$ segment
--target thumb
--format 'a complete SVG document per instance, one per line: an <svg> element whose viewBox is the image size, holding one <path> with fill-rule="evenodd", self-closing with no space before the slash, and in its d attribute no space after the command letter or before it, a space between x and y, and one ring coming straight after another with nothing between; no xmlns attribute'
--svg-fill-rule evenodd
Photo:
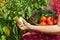
<svg viewBox="0 0 60 40"><path fill-rule="evenodd" d="M18 26L21 30L25 30L26 28L25 27L27 26L21 25L18 24Z"/></svg>

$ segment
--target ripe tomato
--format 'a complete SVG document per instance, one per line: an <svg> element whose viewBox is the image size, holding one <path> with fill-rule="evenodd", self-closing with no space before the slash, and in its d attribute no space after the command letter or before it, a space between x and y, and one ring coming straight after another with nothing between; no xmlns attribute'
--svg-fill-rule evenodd
<svg viewBox="0 0 60 40"><path fill-rule="evenodd" d="M10 28L9 28L5 26L4 28L3 26L3 30L6 36L9 37L10 35Z"/></svg>
<svg viewBox="0 0 60 40"><path fill-rule="evenodd" d="M3 7L5 3L4 4L4 0L2 0L1 7Z"/></svg>
<svg viewBox="0 0 60 40"><path fill-rule="evenodd" d="M5 35L8 37L10 36L10 29L6 29Z"/></svg>
<svg viewBox="0 0 60 40"><path fill-rule="evenodd" d="M53 23L56 24L57 24L58 20L59 19L54 19Z"/></svg>
<svg viewBox="0 0 60 40"><path fill-rule="evenodd" d="M54 17L52 15L51 17L51 21L54 21Z"/></svg>
<svg viewBox="0 0 60 40"><path fill-rule="evenodd" d="M41 21L46 21L47 18L44 16L42 16L41 19Z"/></svg>
<svg viewBox="0 0 60 40"><path fill-rule="evenodd" d="M53 25L53 23L54 22L50 21L46 24L51 25Z"/></svg>
<svg viewBox="0 0 60 40"><path fill-rule="evenodd" d="M44 26L47 25L45 21L41 21L40 25Z"/></svg>
<svg viewBox="0 0 60 40"><path fill-rule="evenodd" d="M47 24L49 25L53 25L54 16L53 18L53 16L49 16L47 19Z"/></svg>
<svg viewBox="0 0 60 40"><path fill-rule="evenodd" d="M49 21L53 21L54 19L54 17L53 16L49 16L47 19L47 23Z"/></svg>
<svg viewBox="0 0 60 40"><path fill-rule="evenodd" d="M51 17L50 16L47 18L47 22L51 21Z"/></svg>

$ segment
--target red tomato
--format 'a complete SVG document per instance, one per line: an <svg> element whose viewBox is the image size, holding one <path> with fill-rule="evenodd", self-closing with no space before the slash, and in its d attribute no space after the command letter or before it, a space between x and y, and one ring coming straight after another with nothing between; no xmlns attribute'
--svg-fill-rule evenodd
<svg viewBox="0 0 60 40"><path fill-rule="evenodd" d="M54 19L53 23L56 24L57 24L58 20L59 19Z"/></svg>
<svg viewBox="0 0 60 40"><path fill-rule="evenodd" d="M40 25L44 26L47 25L45 21L41 21Z"/></svg>
<svg viewBox="0 0 60 40"><path fill-rule="evenodd" d="M51 21L51 17L50 15L47 19L47 22Z"/></svg>
<svg viewBox="0 0 60 40"><path fill-rule="evenodd" d="M44 16L42 16L41 19L41 21L46 21L47 18Z"/></svg>
<svg viewBox="0 0 60 40"><path fill-rule="evenodd" d="M47 19L47 24L49 25L53 25L54 16L53 18L53 16L49 16Z"/></svg>
<svg viewBox="0 0 60 40"><path fill-rule="evenodd" d="M50 21L46 24L51 25L53 25L53 23L54 22Z"/></svg>
<svg viewBox="0 0 60 40"><path fill-rule="evenodd" d="M52 15L51 17L51 21L54 21L54 17Z"/></svg>
<svg viewBox="0 0 60 40"><path fill-rule="evenodd" d="M49 16L47 19L47 22L53 21L54 19L54 17L53 16Z"/></svg>

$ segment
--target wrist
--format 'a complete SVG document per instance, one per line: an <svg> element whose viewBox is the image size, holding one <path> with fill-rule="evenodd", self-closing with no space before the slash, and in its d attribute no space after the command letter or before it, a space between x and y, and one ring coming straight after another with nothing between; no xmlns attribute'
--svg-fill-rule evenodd
<svg viewBox="0 0 60 40"><path fill-rule="evenodd" d="M29 26L29 30L33 30L34 26L30 24Z"/></svg>
<svg viewBox="0 0 60 40"><path fill-rule="evenodd" d="M27 26L28 30L31 30L32 29L32 25L28 23L27 22L26 28Z"/></svg>

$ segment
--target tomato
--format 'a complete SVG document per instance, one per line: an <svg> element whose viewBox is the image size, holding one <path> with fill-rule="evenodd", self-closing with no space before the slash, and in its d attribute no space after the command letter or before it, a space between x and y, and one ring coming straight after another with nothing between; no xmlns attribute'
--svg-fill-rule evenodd
<svg viewBox="0 0 60 40"><path fill-rule="evenodd" d="M44 26L48 24L45 23L47 22L41 21L40 25Z"/></svg>
<svg viewBox="0 0 60 40"><path fill-rule="evenodd" d="M20 20L19 20L16 22L20 25L23 25L23 22Z"/></svg>
<svg viewBox="0 0 60 40"><path fill-rule="evenodd" d="M5 35L8 37L10 36L10 29L6 29Z"/></svg>
<svg viewBox="0 0 60 40"><path fill-rule="evenodd" d="M49 25L53 25L54 16L53 18L53 16L49 16L47 19L47 24Z"/></svg>
<svg viewBox="0 0 60 40"><path fill-rule="evenodd" d="M41 21L46 21L47 18L44 16L42 16L41 19Z"/></svg>
<svg viewBox="0 0 60 40"><path fill-rule="evenodd" d="M23 25L23 23L21 19L21 17L17 20L16 20L19 25Z"/></svg>
<svg viewBox="0 0 60 40"><path fill-rule="evenodd" d="M51 17L51 21L54 21L54 17L52 15Z"/></svg>
<svg viewBox="0 0 60 40"><path fill-rule="evenodd" d="M47 23L49 21L53 21L54 19L54 17L53 16L49 16L47 19Z"/></svg>
<svg viewBox="0 0 60 40"><path fill-rule="evenodd" d="M56 24L57 24L58 20L59 19L54 19L53 23Z"/></svg>
<svg viewBox="0 0 60 40"><path fill-rule="evenodd" d="M53 23L54 22L50 21L46 24L51 25L53 25Z"/></svg>
<svg viewBox="0 0 60 40"><path fill-rule="evenodd" d="M10 28L9 28L5 26L4 28L3 26L3 30L6 36L9 37L10 35Z"/></svg>
<svg viewBox="0 0 60 40"><path fill-rule="evenodd" d="M51 21L51 17L48 17L47 20L47 22Z"/></svg>
<svg viewBox="0 0 60 40"><path fill-rule="evenodd" d="M52 21L53 22L54 21L54 17L52 16L50 16L47 18L47 22Z"/></svg>
<svg viewBox="0 0 60 40"><path fill-rule="evenodd" d="M2 0L1 7L3 7L5 3L4 4L4 0Z"/></svg>

